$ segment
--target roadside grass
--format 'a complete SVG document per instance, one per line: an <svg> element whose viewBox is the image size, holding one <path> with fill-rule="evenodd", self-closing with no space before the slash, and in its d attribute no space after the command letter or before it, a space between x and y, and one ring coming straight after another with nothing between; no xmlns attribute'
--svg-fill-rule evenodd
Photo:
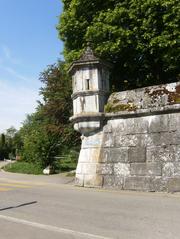
<svg viewBox="0 0 180 239"><path fill-rule="evenodd" d="M54 174L65 173L67 173L66 176L73 177L75 174L75 170L77 166L77 157L72 157L68 155L64 155L66 156L57 157L54 161L52 167L53 165L54 170ZM15 173L30 174L39 175L43 174L43 169L40 165L28 162L20 161L15 161L17 162L10 163L3 167L3 170L9 172Z"/></svg>
<svg viewBox="0 0 180 239"><path fill-rule="evenodd" d="M65 151L59 156L55 157L52 161L52 166L54 170L54 174L65 173L66 176L71 176L72 178L75 174L75 170L77 166L79 151L76 149L72 149L70 150ZM10 163L3 167L3 168L5 171L14 173L31 174L38 175L43 174L43 170L44 168L38 164L30 162L20 161L15 161L17 162Z"/></svg>
<svg viewBox="0 0 180 239"><path fill-rule="evenodd" d="M14 173L31 174L38 175L43 174L43 169L40 167L41 166L33 163L18 161L16 162L10 163L2 168L5 170L5 171Z"/></svg>

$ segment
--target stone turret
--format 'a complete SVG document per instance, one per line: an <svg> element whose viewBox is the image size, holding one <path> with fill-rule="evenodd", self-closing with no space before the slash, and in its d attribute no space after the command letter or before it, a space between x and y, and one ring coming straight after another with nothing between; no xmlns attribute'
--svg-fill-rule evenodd
<svg viewBox="0 0 180 239"><path fill-rule="evenodd" d="M73 92L72 96L73 104L73 115L70 120L74 123L74 129L78 131L84 135L97 130L102 127L103 114L104 110L104 106L106 103L109 92L109 70L112 66L106 62L101 60L95 56L90 46L88 46L85 51L83 55L81 56L79 60L73 62L69 69L69 73L71 74L72 78L72 82Z"/></svg>

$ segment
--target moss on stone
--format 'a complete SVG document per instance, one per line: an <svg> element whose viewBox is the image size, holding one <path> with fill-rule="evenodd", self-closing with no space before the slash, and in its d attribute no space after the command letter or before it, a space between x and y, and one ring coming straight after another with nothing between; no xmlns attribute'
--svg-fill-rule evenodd
<svg viewBox="0 0 180 239"><path fill-rule="evenodd" d="M109 102L105 105L105 112L108 113L114 113L122 111L134 111L138 108L132 103L122 104L114 104L114 101L113 103Z"/></svg>
<svg viewBox="0 0 180 239"><path fill-rule="evenodd" d="M175 104L180 103L180 85L177 85L175 91L170 91L164 86L159 89L156 89L152 91L148 88L145 90L146 95L147 93L151 99L152 103L152 104L158 101L159 101L159 97L163 96L167 96L168 99L168 103L172 105L173 104Z"/></svg>
<svg viewBox="0 0 180 239"><path fill-rule="evenodd" d="M177 96L175 99L175 103L177 104L180 103L180 96Z"/></svg>

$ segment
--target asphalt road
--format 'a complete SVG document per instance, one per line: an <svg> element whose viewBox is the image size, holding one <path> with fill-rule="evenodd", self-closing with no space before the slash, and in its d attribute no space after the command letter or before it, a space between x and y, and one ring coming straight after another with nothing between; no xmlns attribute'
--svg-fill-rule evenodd
<svg viewBox="0 0 180 239"><path fill-rule="evenodd" d="M57 239L111 239L115 238L122 239L180 239L180 194L152 193L129 192L100 190L96 189L86 189L72 186L72 180L63 178L58 175L52 176L35 176L11 174L0 171L0 239L44 239L48 238Z"/></svg>

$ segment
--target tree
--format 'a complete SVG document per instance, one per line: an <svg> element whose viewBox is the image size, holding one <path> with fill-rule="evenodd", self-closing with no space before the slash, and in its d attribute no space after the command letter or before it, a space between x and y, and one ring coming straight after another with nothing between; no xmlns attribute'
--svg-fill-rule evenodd
<svg viewBox="0 0 180 239"><path fill-rule="evenodd" d="M0 158L2 159L7 158L11 158L11 159L16 157L16 156L20 151L22 147L22 141L21 137L19 133L14 127L9 127L11 128L7 129L5 133L1 134L0 141Z"/></svg>
<svg viewBox="0 0 180 239"><path fill-rule="evenodd" d="M4 160L2 159L7 158L8 154L6 146L6 138L4 133L0 135L0 160Z"/></svg>
<svg viewBox="0 0 180 239"><path fill-rule="evenodd" d="M57 135L57 137L62 137L64 144L70 147L74 146L79 145L79 134L73 130L73 126L68 119L73 115L72 108L72 104L71 95L72 91L71 80L67 74L65 69L65 65L62 61L57 64L48 66L49 67L40 74L40 79L44 86L41 88L40 92L43 97L44 103L42 108L42 112L47 119L46 126L47 131L53 134Z"/></svg>
<svg viewBox="0 0 180 239"><path fill-rule="evenodd" d="M68 146L69 152L71 148L79 145L80 138L78 134L73 130L72 125L69 121L69 117L70 117L72 113L71 90L70 84L70 80L64 70L64 63L58 63L60 64L51 65L46 68L40 75L40 79L43 84L43 86L40 91L40 92L43 97L43 102L39 102L39 105L34 114L28 115L20 130L20 134L23 140L22 156L23 160L37 164L38 164L43 168L54 163L54 157L58 155L63 154L63 152Z"/></svg>
<svg viewBox="0 0 180 239"><path fill-rule="evenodd" d="M114 63L114 67L112 80L117 89L122 89L131 88L174 81L179 80L180 34L179 30L180 8L180 4L178 0L108 0L63 0L64 6L64 10L60 18L58 29L60 38L64 41L65 45L64 53L66 61L69 63L78 58L82 52L88 40L91 40L95 53L100 57L108 60Z"/></svg>
<svg viewBox="0 0 180 239"><path fill-rule="evenodd" d="M23 124L23 126L20 130L20 133L23 140L23 146L21 154L23 160L36 164L40 165L43 168L52 163L53 159L53 158L57 153L58 148L56 147L58 144L58 138L51 134L47 132L46 127L46 118L45 120L43 113L42 115L41 107L39 107L36 112L36 113L27 116L27 118Z"/></svg>

